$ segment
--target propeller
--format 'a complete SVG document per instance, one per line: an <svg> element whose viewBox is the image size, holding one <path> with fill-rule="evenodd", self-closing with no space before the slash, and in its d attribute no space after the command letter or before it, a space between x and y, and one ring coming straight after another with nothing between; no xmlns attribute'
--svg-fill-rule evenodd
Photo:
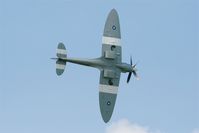
<svg viewBox="0 0 199 133"><path fill-rule="evenodd" d="M129 83L132 73L133 72L129 72L127 79L127 83Z"/></svg>
<svg viewBox="0 0 199 133"><path fill-rule="evenodd" d="M129 72L127 79L127 83L129 83L132 73L134 73L132 74L136 77L137 81L139 78L136 71L137 71L136 67L137 63L134 65L131 64L133 64L132 61L132 56L130 57L130 61L131 67L132 65L133 71L131 72Z"/></svg>

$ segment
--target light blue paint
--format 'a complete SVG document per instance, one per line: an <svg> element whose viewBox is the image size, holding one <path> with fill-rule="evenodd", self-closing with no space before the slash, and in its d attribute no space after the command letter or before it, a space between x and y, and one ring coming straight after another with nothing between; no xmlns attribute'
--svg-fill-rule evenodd
<svg viewBox="0 0 199 133"><path fill-rule="evenodd" d="M82 57L89 58L101 56L101 39L106 18L110 10L114 8L119 12L120 20L123 54L123 61L128 62L131 54L135 63L139 59L138 72L141 77L141 81L135 81L132 76L130 84L126 84L127 75L121 74L120 88L113 116L111 122L124 118L126 118L133 122L153 128L168 133L189 133L199 125L199 107L198 77L199 73L198 66L198 8L198 2L191 0L170 0L166 1L150 0L138 0L132 1L128 0L118 1L112 0L108 1L84 1L62 0L54 2L50 2L46 0L40 1L0 1L0 112L0 132L5 133L19 133L23 132L27 133L41 133L45 132L52 133L57 132L61 133L70 132L89 132L102 133L107 125L102 120L100 114L98 100L98 93L99 73L94 69L73 65L68 63L65 72L62 77L57 77L54 72L55 63L49 59L56 55L57 42L63 42L66 46L68 55L72 57Z"/></svg>

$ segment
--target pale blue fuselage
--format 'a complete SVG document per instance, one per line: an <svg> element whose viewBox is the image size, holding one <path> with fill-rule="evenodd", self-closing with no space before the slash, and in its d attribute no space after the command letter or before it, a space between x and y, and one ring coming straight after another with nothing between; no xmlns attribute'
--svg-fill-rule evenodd
<svg viewBox="0 0 199 133"><path fill-rule="evenodd" d="M107 69L118 69L122 72L124 73L128 72L132 72L134 71L131 65L126 63L121 63L117 64L111 63L108 61L103 59L103 58L87 59L74 58L70 58L66 57L68 58L63 58L61 59L67 62L73 63L81 65L88 66L100 69L100 70Z"/></svg>

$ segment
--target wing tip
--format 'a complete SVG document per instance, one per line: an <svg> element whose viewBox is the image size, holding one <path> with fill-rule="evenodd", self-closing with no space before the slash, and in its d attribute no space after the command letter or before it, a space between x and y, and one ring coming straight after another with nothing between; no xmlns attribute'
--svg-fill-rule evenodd
<svg viewBox="0 0 199 133"><path fill-rule="evenodd" d="M118 15L118 13L116 9L114 7L110 12L109 14L116 14L117 17Z"/></svg>
<svg viewBox="0 0 199 133"><path fill-rule="evenodd" d="M112 12L116 12L118 11L114 8L110 11Z"/></svg>
<svg viewBox="0 0 199 133"><path fill-rule="evenodd" d="M99 98L100 110L102 118L105 123L109 122L110 118L111 119L113 112L114 108L117 95L115 94L113 94L101 92L99 94Z"/></svg>
<svg viewBox="0 0 199 133"><path fill-rule="evenodd" d="M109 122L111 117L107 118L108 117L102 117L104 122L107 123Z"/></svg>

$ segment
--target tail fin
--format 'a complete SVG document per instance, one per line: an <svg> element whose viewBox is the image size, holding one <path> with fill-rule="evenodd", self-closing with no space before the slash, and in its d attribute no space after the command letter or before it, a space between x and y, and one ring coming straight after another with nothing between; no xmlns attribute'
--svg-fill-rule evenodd
<svg viewBox="0 0 199 133"><path fill-rule="evenodd" d="M57 49L57 56L58 58L56 62L56 73L59 77L62 73L63 75L64 69L65 71L66 61L62 59L64 58L67 58L66 49L63 43L59 43Z"/></svg>

